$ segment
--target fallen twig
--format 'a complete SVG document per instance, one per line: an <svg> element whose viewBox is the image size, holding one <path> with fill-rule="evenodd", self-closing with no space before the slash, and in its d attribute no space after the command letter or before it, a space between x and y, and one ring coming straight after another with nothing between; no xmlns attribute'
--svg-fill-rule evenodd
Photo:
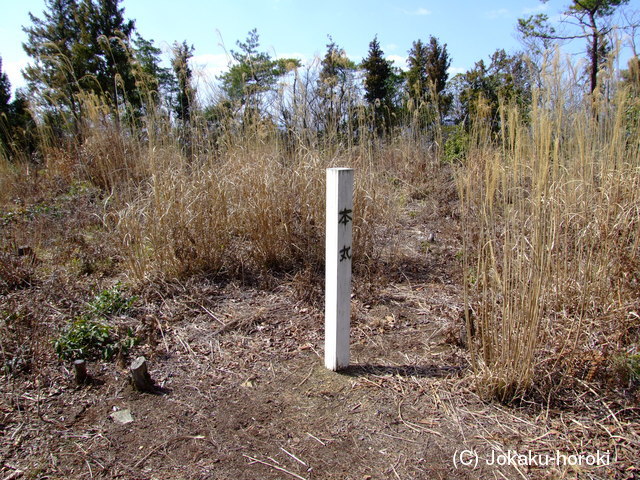
<svg viewBox="0 0 640 480"><path fill-rule="evenodd" d="M313 373L314 369L314 367L312 367L309 372L301 382L296 385L296 387L300 387L301 386L310 378Z"/></svg>
<svg viewBox="0 0 640 480"><path fill-rule="evenodd" d="M309 436L320 443L321 445L326 446L326 443L321 440L315 436L309 433L306 434Z"/></svg>
<svg viewBox="0 0 640 480"><path fill-rule="evenodd" d="M16 469L16 470L3 479L4 480L13 480L21 477L24 473L22 470Z"/></svg>
<svg viewBox="0 0 640 480"><path fill-rule="evenodd" d="M270 467L288 474L300 480L308 480L303 477L296 474L276 465L263 461L256 459L248 455L244 454L242 455L254 463L259 463Z"/></svg>
<svg viewBox="0 0 640 480"><path fill-rule="evenodd" d="M305 462L301 460L296 456L289 452L285 449L282 447L280 447L281 450L306 467L308 467L308 466Z"/></svg>

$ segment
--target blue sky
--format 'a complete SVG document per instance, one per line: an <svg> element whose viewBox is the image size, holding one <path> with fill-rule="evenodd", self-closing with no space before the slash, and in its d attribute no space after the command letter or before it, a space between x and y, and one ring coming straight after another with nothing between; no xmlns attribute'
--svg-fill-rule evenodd
<svg viewBox="0 0 640 480"><path fill-rule="evenodd" d="M554 18L569 4L569 0L551 0L544 4L537 0L398 0L394 1L328 0L313 2L297 0L237 0L233 1L199 0L123 0L127 18L136 20L137 29L144 38L151 39L165 52L164 57L168 60L171 42L186 40L195 47L194 65L201 76L212 78L226 69L229 61L228 50L235 48L236 39L244 40L249 30L256 27L260 35L261 47L276 57L299 57L305 64L324 54L329 35L356 62L366 56L369 43L376 33L385 54L400 67L405 67L407 53L416 39L426 41L431 34L447 45L452 61L450 74L466 71L478 60L485 59L499 47L512 52L521 47L515 36L515 27L518 18L534 13L543 12ZM0 19L0 55L3 60L3 70L7 73L14 88L24 85L19 71L29 61L20 47L26 38L20 26L30 24L28 12L41 18L45 0L0 0L2 15ZM640 10L640 0L630 0L629 9ZM570 48L578 51L584 45L577 40Z"/></svg>

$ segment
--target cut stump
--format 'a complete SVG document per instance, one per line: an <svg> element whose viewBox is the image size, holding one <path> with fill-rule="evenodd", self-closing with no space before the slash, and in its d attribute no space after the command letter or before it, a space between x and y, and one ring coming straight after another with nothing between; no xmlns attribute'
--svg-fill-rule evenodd
<svg viewBox="0 0 640 480"><path fill-rule="evenodd" d="M134 360L130 368L134 387L140 392L155 393L157 389L148 372L146 360L144 356L140 356Z"/></svg>
<svg viewBox="0 0 640 480"><path fill-rule="evenodd" d="M86 360L79 359L74 361L73 365L74 367L75 381L77 385L83 385L88 383L89 377L87 371Z"/></svg>

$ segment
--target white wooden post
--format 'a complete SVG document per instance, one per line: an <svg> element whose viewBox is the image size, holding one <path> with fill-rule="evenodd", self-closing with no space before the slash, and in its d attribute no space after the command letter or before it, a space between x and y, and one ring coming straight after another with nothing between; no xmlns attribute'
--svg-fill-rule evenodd
<svg viewBox="0 0 640 480"><path fill-rule="evenodd" d="M353 188L354 170L347 168L328 168L327 172L326 185L326 219L325 296L325 366L329 369L335 371L349 366L350 297L351 289L351 275L353 209Z"/></svg>

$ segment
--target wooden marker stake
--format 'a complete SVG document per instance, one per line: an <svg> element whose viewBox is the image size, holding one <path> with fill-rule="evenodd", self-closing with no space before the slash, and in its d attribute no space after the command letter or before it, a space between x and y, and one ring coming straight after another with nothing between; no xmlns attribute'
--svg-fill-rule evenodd
<svg viewBox="0 0 640 480"><path fill-rule="evenodd" d="M325 368L335 371L349 366L350 303L352 262L353 189L354 170L347 168L328 168L327 173L326 198L326 232L325 301Z"/></svg>

